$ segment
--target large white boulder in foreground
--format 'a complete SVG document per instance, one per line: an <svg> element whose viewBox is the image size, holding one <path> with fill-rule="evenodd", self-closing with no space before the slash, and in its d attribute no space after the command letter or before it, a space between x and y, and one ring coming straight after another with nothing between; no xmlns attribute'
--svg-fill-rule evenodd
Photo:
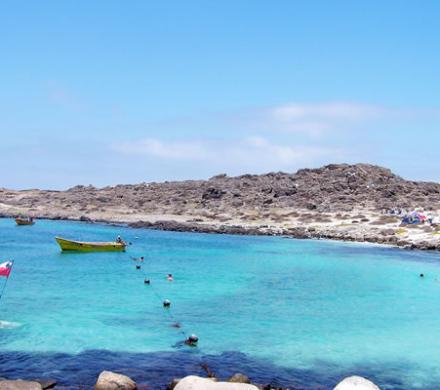
<svg viewBox="0 0 440 390"><path fill-rule="evenodd" d="M94 387L95 390L135 390L137 387L135 382L130 378L124 375L119 374L108 371L103 371L99 376L97 381Z"/></svg>
<svg viewBox="0 0 440 390"><path fill-rule="evenodd" d="M358 376L352 376L346 378L339 383L334 389L335 390L379 390L381 389L372 382L362 377Z"/></svg>
<svg viewBox="0 0 440 390"><path fill-rule="evenodd" d="M174 390L259 390L256 386L249 384L241 383L219 382L214 381L211 379L203 378L195 376L188 376L179 381Z"/></svg>

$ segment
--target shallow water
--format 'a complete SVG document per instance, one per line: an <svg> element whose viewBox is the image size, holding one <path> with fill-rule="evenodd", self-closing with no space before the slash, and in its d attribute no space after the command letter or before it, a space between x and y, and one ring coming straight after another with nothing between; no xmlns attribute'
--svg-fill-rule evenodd
<svg viewBox="0 0 440 390"><path fill-rule="evenodd" d="M384 389L440 389L440 254L411 252L388 248L321 241L294 240L275 237L253 237L164 232L68 222L42 221L31 227L16 227L12 220L2 219L0 223L0 259L14 258L15 263L6 291L0 303L0 362L0 377L55 377L65 385L92 384L101 369L111 369L129 374L136 380L161 389L172 377L201 372L200 363L206 363L219 374L225 376L241 370L257 381L310 389L330 388L345 375L361 374L373 379ZM133 244L126 253L62 254L54 240L55 235L92 241L113 239L118 233ZM193 332L200 336L199 348L174 348L184 335ZM130 256L143 256L147 259L138 271ZM163 309L161 301L166 298L173 302L170 310ZM166 280L166 273L174 273L174 283ZM152 280L152 286L143 285L144 276ZM182 324L181 330L170 326L176 321Z"/></svg>

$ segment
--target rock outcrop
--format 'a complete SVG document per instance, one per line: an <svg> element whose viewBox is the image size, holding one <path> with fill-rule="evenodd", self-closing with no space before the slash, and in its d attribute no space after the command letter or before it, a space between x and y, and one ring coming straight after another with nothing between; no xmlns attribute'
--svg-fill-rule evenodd
<svg viewBox="0 0 440 390"><path fill-rule="evenodd" d="M339 383L334 389L335 390L379 390L381 389L372 382L362 377L358 376L352 376L346 378Z"/></svg>
<svg viewBox="0 0 440 390"><path fill-rule="evenodd" d="M135 390L137 387L135 382L130 378L124 375L119 374L108 371L101 372L95 385L93 390Z"/></svg>
<svg viewBox="0 0 440 390"><path fill-rule="evenodd" d="M228 382L237 383L245 383L250 384L251 382L249 378L245 375L240 373L236 373L228 379Z"/></svg>
<svg viewBox="0 0 440 390"><path fill-rule="evenodd" d="M38 382L34 381L16 380L4 380L0 381L0 390L43 390L42 386Z"/></svg>
<svg viewBox="0 0 440 390"><path fill-rule="evenodd" d="M92 186L77 186L65 191L42 191L38 190L16 191L0 189L0 204L21 207L37 212L49 205L63 214L76 213L78 219L82 216L87 221L91 214L102 209L117 208L121 212L130 210L140 214L168 213L181 214L196 210L210 212L220 213L225 209L230 211L237 208L252 209L256 207L267 209L282 207L324 212L349 211L357 207L370 208L379 210L396 206L409 208L415 206L440 209L440 184L436 183L408 181L394 174L389 169L367 164L333 164L315 169L302 169L293 174L279 172L260 175L245 175L234 177L219 175L207 180L195 180L129 185L120 185L98 189Z"/></svg>
<svg viewBox="0 0 440 390"><path fill-rule="evenodd" d="M179 382L174 388L174 390L259 390L256 386L250 384L244 383L218 382L214 381L211 379L203 378L196 376L188 376L179 381Z"/></svg>

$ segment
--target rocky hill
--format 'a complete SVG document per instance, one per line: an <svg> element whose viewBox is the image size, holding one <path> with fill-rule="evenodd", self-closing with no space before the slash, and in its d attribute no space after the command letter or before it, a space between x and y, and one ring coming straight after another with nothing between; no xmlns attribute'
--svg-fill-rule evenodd
<svg viewBox="0 0 440 390"><path fill-rule="evenodd" d="M129 185L120 185L98 189L92 186L77 186L64 191L33 190L19 191L0 189L0 215L11 216L18 214L30 214L38 218L71 219L129 223L135 226L150 226L163 229L239 233L280 234L361 240L370 240L372 231L381 227L392 228L400 222L399 218L383 215L383 209L421 207L435 215L440 212L440 184L405 180L384 168L366 164L332 164L316 169L302 169L292 174L279 172L260 175L246 175L232 177L222 174L207 180L197 180ZM430 240L439 237L440 232L425 229Z"/></svg>
<svg viewBox="0 0 440 390"><path fill-rule="evenodd" d="M268 210L281 208L325 212L347 212L357 209L381 210L396 207L410 208L417 206L432 210L440 209L440 184L434 183L407 181L384 168L366 164L333 164L316 169L302 169L293 174L279 172L260 175L244 175L236 177L218 175L208 180L187 181L125 185L120 185L98 189L92 186L77 186L65 191L41 191L37 190L19 191L0 190L0 202L4 209L10 207L39 214L49 208L62 214L78 213L85 214L113 209L131 213L136 212L144 214L198 214L197 211L207 211L232 214L241 210Z"/></svg>

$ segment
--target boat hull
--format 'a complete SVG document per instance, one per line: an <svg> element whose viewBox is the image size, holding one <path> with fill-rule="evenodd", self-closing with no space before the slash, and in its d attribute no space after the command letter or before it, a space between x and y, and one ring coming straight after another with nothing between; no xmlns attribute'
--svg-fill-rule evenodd
<svg viewBox="0 0 440 390"><path fill-rule="evenodd" d="M28 220L19 218L16 218L15 220L17 225L20 226L27 226L32 225L36 222Z"/></svg>
<svg viewBox="0 0 440 390"><path fill-rule="evenodd" d="M84 242L68 240L58 237L55 238L62 251L90 252L118 252L125 251L126 245L122 243L112 242Z"/></svg>

